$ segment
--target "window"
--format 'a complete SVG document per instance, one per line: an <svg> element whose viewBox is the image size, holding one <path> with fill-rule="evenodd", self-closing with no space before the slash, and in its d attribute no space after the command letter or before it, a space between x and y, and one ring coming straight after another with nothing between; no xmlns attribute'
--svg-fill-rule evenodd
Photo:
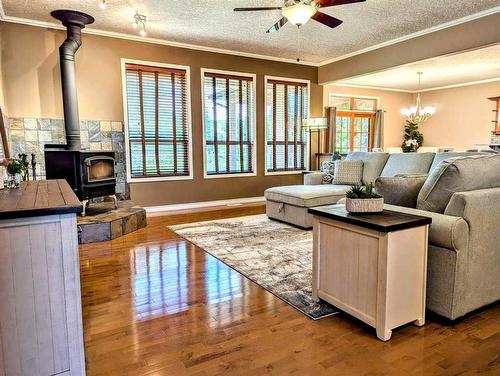
<svg viewBox="0 0 500 376"><path fill-rule="evenodd" d="M308 82L304 81L283 79L266 78L266 173L287 173L304 170L306 169L305 160L307 149L304 132L302 126L304 119L308 117Z"/></svg>
<svg viewBox="0 0 500 376"><path fill-rule="evenodd" d="M329 105L337 108L336 127L336 151L341 154L345 154L355 151L370 151L373 146L373 132L375 117L375 111L377 110L378 102L376 98L353 97L330 95Z"/></svg>
<svg viewBox="0 0 500 376"><path fill-rule="evenodd" d="M205 177L211 176L215 177L225 175L238 176L242 174L254 175L255 171L256 160L255 153L254 87L255 83L254 75L241 74L229 72L202 70L203 87L204 131Z"/></svg>
<svg viewBox="0 0 500 376"><path fill-rule="evenodd" d="M127 128L129 158L128 167L129 177L134 180L179 179L191 177L190 148L189 101L188 84L188 68L175 66L154 66L131 63L125 63L125 81Z"/></svg>

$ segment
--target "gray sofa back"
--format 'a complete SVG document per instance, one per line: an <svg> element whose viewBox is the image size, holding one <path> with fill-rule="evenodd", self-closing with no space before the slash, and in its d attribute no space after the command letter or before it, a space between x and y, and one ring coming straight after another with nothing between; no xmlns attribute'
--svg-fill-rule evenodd
<svg viewBox="0 0 500 376"><path fill-rule="evenodd" d="M500 187L500 154L493 155L476 155L464 157L453 158L443 161L435 168L431 172L419 193L417 200L417 209L440 213L444 213L445 209L454 193L459 192L466 192L475 190Z"/></svg>
<svg viewBox="0 0 500 376"><path fill-rule="evenodd" d="M399 174L427 174L429 171L435 155L435 153L398 153L390 155L382 171L380 176L385 177L393 177Z"/></svg>
<svg viewBox="0 0 500 376"><path fill-rule="evenodd" d="M389 153L382 153L360 152L354 152L347 155L346 160L351 161L363 161L363 177L362 175L363 184L366 184L372 182L373 184L380 175L389 157Z"/></svg>
<svg viewBox="0 0 500 376"><path fill-rule="evenodd" d="M431 171L441 162L445 160L450 158L461 157L470 156L480 154L477 152L442 152L440 153L436 153L434 159L430 168L430 172Z"/></svg>

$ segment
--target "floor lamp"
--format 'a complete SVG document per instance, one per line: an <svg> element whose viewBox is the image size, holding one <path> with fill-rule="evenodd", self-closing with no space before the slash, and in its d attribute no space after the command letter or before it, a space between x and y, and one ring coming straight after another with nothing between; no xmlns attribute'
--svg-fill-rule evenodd
<svg viewBox="0 0 500 376"><path fill-rule="evenodd" d="M318 148L317 152L320 153L320 135L321 129L327 129L328 127L327 118L306 118L303 123L303 127L309 134L308 138L309 140L309 170L311 169L312 161L311 145L312 133L313 129L317 131L317 142ZM318 167L319 170L319 166Z"/></svg>

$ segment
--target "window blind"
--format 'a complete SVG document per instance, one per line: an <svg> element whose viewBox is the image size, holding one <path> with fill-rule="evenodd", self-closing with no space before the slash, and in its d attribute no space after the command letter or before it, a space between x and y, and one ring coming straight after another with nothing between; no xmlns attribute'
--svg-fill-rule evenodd
<svg viewBox="0 0 500 376"><path fill-rule="evenodd" d="M300 82L293 82L273 80L268 80L266 88L266 167L268 172L292 171L305 170L305 163L306 143L304 139L303 120L307 117L308 99L307 84Z"/></svg>
<svg viewBox="0 0 500 376"><path fill-rule="evenodd" d="M182 176L190 175L189 167L188 88L186 71L182 69L165 68L132 64L126 64L126 86L130 159L131 178Z"/></svg>
<svg viewBox="0 0 500 376"><path fill-rule="evenodd" d="M252 77L248 77L229 74L224 74L209 72L204 72L204 115L205 137L205 165L207 175L252 173L254 164L252 157L254 149L254 82Z"/></svg>

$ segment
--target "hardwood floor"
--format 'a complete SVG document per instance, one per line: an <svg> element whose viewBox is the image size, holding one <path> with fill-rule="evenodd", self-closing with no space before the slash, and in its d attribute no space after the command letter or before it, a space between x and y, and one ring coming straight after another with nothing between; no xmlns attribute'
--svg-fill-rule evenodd
<svg viewBox="0 0 500 376"><path fill-rule="evenodd" d="M166 225L262 213L263 206L198 213L149 218L146 228L113 241L81 245L81 275L87 370L87 375L263 375L415 375L500 374L500 304L493 305L455 324L443 323L431 317L422 329L411 325L395 330L391 340L385 343L376 338L374 329L344 314L313 321L205 252L168 230Z"/></svg>

